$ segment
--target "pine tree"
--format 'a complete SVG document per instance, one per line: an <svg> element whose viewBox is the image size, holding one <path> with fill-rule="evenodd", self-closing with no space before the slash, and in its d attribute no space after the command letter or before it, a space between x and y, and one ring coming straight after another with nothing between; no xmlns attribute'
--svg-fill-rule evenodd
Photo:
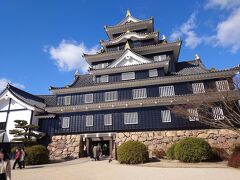
<svg viewBox="0 0 240 180"><path fill-rule="evenodd" d="M33 131L38 130L38 126L36 125L28 124L27 121L23 120L16 120L13 122L17 123L15 125L15 129L9 131L10 134L14 135L14 139L13 137L12 141L17 142L23 142L25 146L29 146L34 144L36 141L36 139L38 139L42 136Z"/></svg>

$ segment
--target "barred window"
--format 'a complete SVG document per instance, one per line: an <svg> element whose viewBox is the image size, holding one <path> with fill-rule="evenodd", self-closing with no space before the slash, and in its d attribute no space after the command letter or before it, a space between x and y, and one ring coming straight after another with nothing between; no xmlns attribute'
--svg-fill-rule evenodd
<svg viewBox="0 0 240 180"><path fill-rule="evenodd" d="M90 127L93 126L93 115L87 115L86 118L86 127Z"/></svg>
<svg viewBox="0 0 240 180"><path fill-rule="evenodd" d="M128 80L135 79L135 72L129 72L125 73L122 73L122 80Z"/></svg>
<svg viewBox="0 0 240 180"><path fill-rule="evenodd" d="M103 82L109 82L109 76L107 75L103 75L102 77L101 75L100 81Z"/></svg>
<svg viewBox="0 0 240 180"><path fill-rule="evenodd" d="M223 120L224 118L223 109L220 107L212 107L213 116L214 120Z"/></svg>
<svg viewBox="0 0 240 180"><path fill-rule="evenodd" d="M229 87L228 82L227 80L224 80L220 81L216 81L216 85L217 89L219 92L224 91L229 91Z"/></svg>
<svg viewBox="0 0 240 180"><path fill-rule="evenodd" d="M133 99L140 99L148 97L147 96L146 88L142 88L140 89L133 89L132 91L133 95Z"/></svg>
<svg viewBox="0 0 240 180"><path fill-rule="evenodd" d="M129 113L124 113L124 124L138 124L138 113L136 112L133 112Z"/></svg>
<svg viewBox="0 0 240 180"><path fill-rule="evenodd" d="M162 110L161 113L162 122L164 123L171 122L171 115L170 110Z"/></svg>
<svg viewBox="0 0 240 180"><path fill-rule="evenodd" d="M109 92L105 92L105 101L117 101L118 99L118 92L116 91L111 91Z"/></svg>
<svg viewBox="0 0 240 180"><path fill-rule="evenodd" d="M157 77L158 75L158 70L156 69L152 69L150 70L149 71L149 77Z"/></svg>
<svg viewBox="0 0 240 180"><path fill-rule="evenodd" d="M63 117L62 120L62 128L69 128L70 121L70 117Z"/></svg>
<svg viewBox="0 0 240 180"><path fill-rule="evenodd" d="M194 83L192 84L193 94L205 93L205 91L204 84L202 83Z"/></svg>
<svg viewBox="0 0 240 180"><path fill-rule="evenodd" d="M71 103L71 96L65 96L64 99L64 105L70 105Z"/></svg>
<svg viewBox="0 0 240 180"><path fill-rule="evenodd" d="M84 102L87 103L92 103L93 101L93 94L85 94L84 97Z"/></svg>
<svg viewBox="0 0 240 180"><path fill-rule="evenodd" d="M102 69L108 66L108 63L101 63L99 64L91 66L94 68L92 69Z"/></svg>
<svg viewBox="0 0 240 180"><path fill-rule="evenodd" d="M112 114L105 114L104 117L104 124L105 126L112 125Z"/></svg>
<svg viewBox="0 0 240 180"><path fill-rule="evenodd" d="M189 114L188 119L189 117L189 121L199 121L199 119L198 110L196 109L187 109L187 110Z"/></svg>
<svg viewBox="0 0 240 180"><path fill-rule="evenodd" d="M167 59L167 57L165 53L164 55L162 55L154 56L154 61L163 61Z"/></svg>
<svg viewBox="0 0 240 180"><path fill-rule="evenodd" d="M174 86L161 86L163 87L159 87L159 91L160 97L164 97L173 96L175 95Z"/></svg>

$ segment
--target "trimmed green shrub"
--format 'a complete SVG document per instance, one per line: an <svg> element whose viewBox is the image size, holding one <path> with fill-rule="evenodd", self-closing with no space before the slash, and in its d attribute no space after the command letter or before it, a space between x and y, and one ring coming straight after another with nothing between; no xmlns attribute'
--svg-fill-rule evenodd
<svg viewBox="0 0 240 180"><path fill-rule="evenodd" d="M205 140L198 138L188 137L190 138L181 139L176 145L174 149L174 157L179 160L185 162L199 162L211 159L212 155L212 150L210 145Z"/></svg>
<svg viewBox="0 0 240 180"><path fill-rule="evenodd" d="M120 163L129 164L137 164L147 162L149 157L148 152L147 146L142 143L137 141L129 141L120 145L117 150L117 156L118 160Z"/></svg>
<svg viewBox="0 0 240 180"><path fill-rule="evenodd" d="M153 155L160 159L163 159L166 155L165 151L162 149L156 149L152 152L153 154Z"/></svg>
<svg viewBox="0 0 240 180"><path fill-rule="evenodd" d="M176 145L176 143L172 144L172 146L168 148L166 152L167 158L172 160L175 159L174 154L174 149Z"/></svg>
<svg viewBox="0 0 240 180"><path fill-rule="evenodd" d="M44 146L40 145L36 145L26 148L26 156L27 154L26 162L27 164L32 165L44 164L48 163L49 159L49 153L48 149Z"/></svg>
<svg viewBox="0 0 240 180"><path fill-rule="evenodd" d="M16 149L20 148L17 146L15 146L11 148L11 153L16 153Z"/></svg>

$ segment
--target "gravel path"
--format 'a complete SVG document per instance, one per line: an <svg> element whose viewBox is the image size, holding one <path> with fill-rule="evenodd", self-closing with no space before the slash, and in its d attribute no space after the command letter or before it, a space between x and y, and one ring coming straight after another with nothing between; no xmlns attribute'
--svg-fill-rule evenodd
<svg viewBox="0 0 240 180"><path fill-rule="evenodd" d="M138 166L120 165L115 162L109 163L106 161L102 161L96 162L92 161L88 161L84 160L77 160L70 163L69 162L56 164L56 166L51 165L43 166L30 167L26 169L22 170L14 170L12 173L12 180L107 180L147 180L152 179L175 180L211 180L215 179L220 180L235 180L239 179L240 175L240 169L226 168L171 168L149 167Z"/></svg>

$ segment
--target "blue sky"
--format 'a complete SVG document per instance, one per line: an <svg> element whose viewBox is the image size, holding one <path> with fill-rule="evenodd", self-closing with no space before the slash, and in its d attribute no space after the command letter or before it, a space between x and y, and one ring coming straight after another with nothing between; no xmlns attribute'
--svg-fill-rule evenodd
<svg viewBox="0 0 240 180"><path fill-rule="evenodd" d="M79 69L80 73L84 71L83 67L86 65L81 57L82 52L93 53L99 48L99 39L108 39L103 28L104 25L114 25L123 19L127 9L130 9L133 16L140 19L145 19L154 16L155 26L155 30L159 30L161 35L163 34L167 37L168 41L181 37L183 41L179 62L180 61L193 59L196 53L200 56L205 65L209 68L214 67L220 69L232 67L240 64L240 0L175 0L162 1L158 0L105 1L69 0L43 0L39 1L29 0L0 0L0 60L1 64L0 77L0 90L4 87L7 81L31 93L38 94L44 94L49 93L48 86L65 86L73 81L75 69Z"/></svg>

